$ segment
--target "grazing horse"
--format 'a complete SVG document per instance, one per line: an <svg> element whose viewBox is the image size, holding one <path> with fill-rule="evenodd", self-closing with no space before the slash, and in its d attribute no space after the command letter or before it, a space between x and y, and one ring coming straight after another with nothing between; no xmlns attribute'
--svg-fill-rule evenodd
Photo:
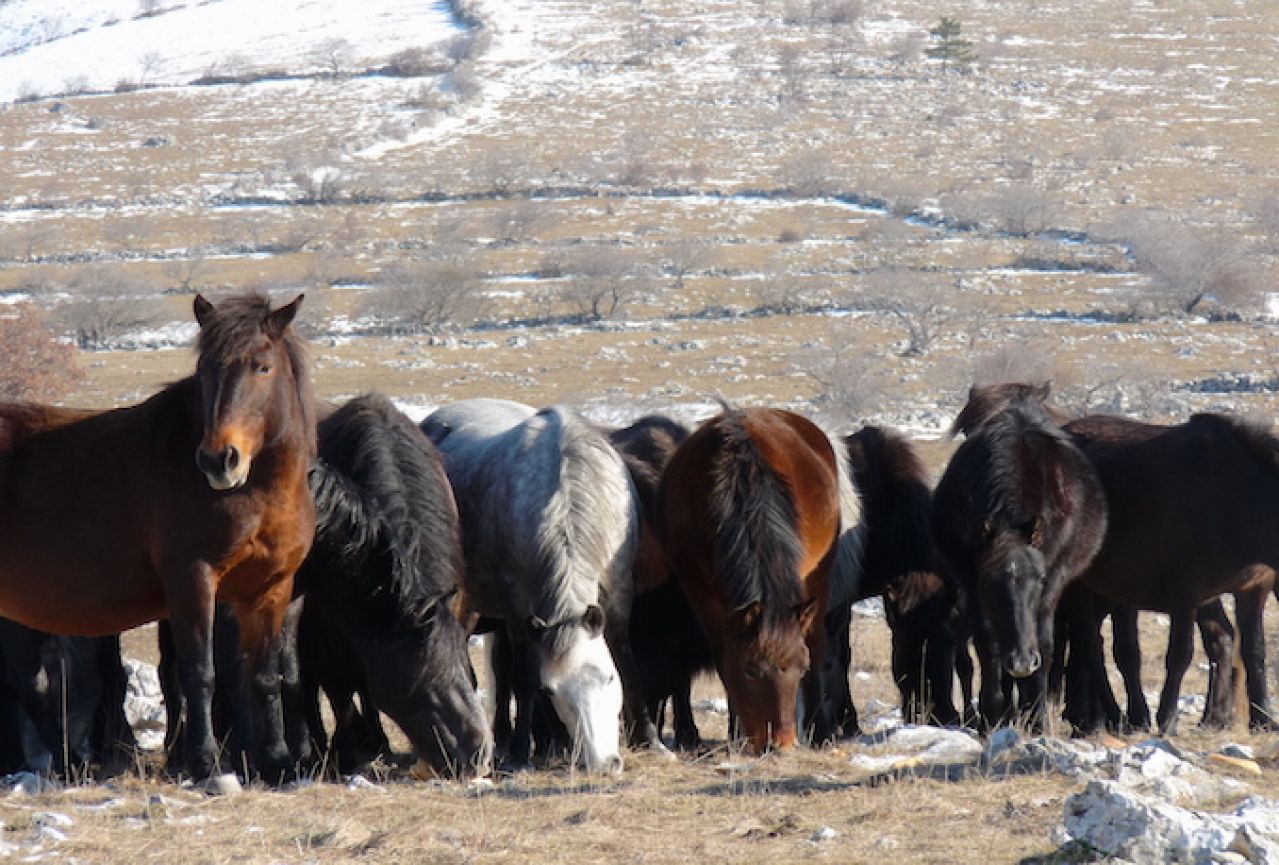
<svg viewBox="0 0 1279 865"><path fill-rule="evenodd" d="M504 400L469 400L442 407L423 421L422 428L442 452L461 515L466 565L465 598L469 613L504 621L517 669L513 680L518 712L507 760L512 769L527 767L531 753L534 708L540 682L570 734L588 771L621 771L619 735L624 686L631 721L641 727L648 716L637 686L628 633L632 594L630 576L638 530L636 497L624 464L607 440L572 410L555 406L538 411ZM639 735L661 747L650 720Z"/></svg>
<svg viewBox="0 0 1279 865"><path fill-rule="evenodd" d="M1108 498L1111 526L1099 553L1080 578L1089 588L1114 602L1134 608L1167 612L1172 617L1165 680L1155 720L1164 732L1173 730L1181 681L1193 655L1193 625L1202 608L1209 619L1220 621L1222 615L1213 603L1222 592L1234 593L1250 708L1250 724L1255 727L1274 727L1266 689L1262 615L1279 561L1279 536L1273 529L1279 518L1279 441L1266 429L1221 414L1198 414L1182 425L1158 426L1114 417L1090 416L1066 423L1065 428L1094 464Z"/></svg>
<svg viewBox="0 0 1279 865"><path fill-rule="evenodd" d="M278 642L296 571L311 545L315 515L306 475L315 454L315 423L312 394L302 346L290 327L302 298L273 311L264 295L245 295L215 305L198 295L193 307L200 326L196 372L136 406L94 413L26 403L0 405L0 613L36 629L67 635L106 635L167 616L173 628L189 718L185 765L192 777L207 777L218 765L211 720L212 634L215 600L233 604L250 662L263 773L277 774L288 770L279 697Z"/></svg>
<svg viewBox="0 0 1279 865"><path fill-rule="evenodd" d="M1020 680L1020 708L1038 726L1045 717L1049 664L1054 655L1053 625L1058 601L1065 588L1095 557L1106 531L1106 500L1094 467L1045 410L1046 387L974 387L951 432L968 435L952 457L933 495L934 537L948 575L964 593L981 668L980 707L985 722L994 725L1009 720L1008 694L1014 679Z"/></svg>
<svg viewBox="0 0 1279 865"><path fill-rule="evenodd" d="M486 772L492 748L489 726L479 702L467 646L467 631L451 609L462 582L463 562L458 511L438 453L414 423L380 395L365 395L349 401L319 422L319 462L311 477L318 519L313 550L297 573L297 589L305 595L301 660L304 680L310 681L308 723L314 740L325 739L314 686L324 686L339 722L334 734L335 746L373 736L378 745L377 710L385 712L405 733L417 754L442 773L460 775ZM362 695L361 717L352 716L354 692ZM340 764L358 763L348 751L337 755Z"/></svg>
<svg viewBox="0 0 1279 865"><path fill-rule="evenodd" d="M971 698L971 661L966 666L956 654L955 617L957 613L955 589L938 575L930 518L933 497L927 470L907 437L892 429L868 425L844 439L865 515L866 539L859 599L882 595L887 620L892 632L892 673L901 693L903 717L949 725L962 721L953 701L954 670L958 660L964 692ZM850 703L847 713L855 730L857 722Z"/></svg>
<svg viewBox="0 0 1279 865"><path fill-rule="evenodd" d="M691 706L691 689L694 676L715 669L707 639L671 571L658 531L658 498L662 474L672 455L689 435L689 428L670 418L650 414L621 429L610 431L607 436L626 464L639 497L641 520L640 537L632 574L635 594L630 626L631 643L647 708L660 735L666 701L670 701L676 747L694 750L701 742Z"/></svg>
<svg viewBox="0 0 1279 865"><path fill-rule="evenodd" d="M746 737L757 751L797 744L802 689L805 718L829 725L832 712L824 712L820 668L825 658L825 621L832 569L842 564L855 573L860 537L852 532L848 545L840 543L843 530L860 522L856 497L846 477L841 485L840 459L827 434L802 417L777 408L729 408L702 424L672 455L663 474L658 504L660 537L673 572L708 638L717 669ZM815 733L821 739L833 731L819 728Z"/></svg>

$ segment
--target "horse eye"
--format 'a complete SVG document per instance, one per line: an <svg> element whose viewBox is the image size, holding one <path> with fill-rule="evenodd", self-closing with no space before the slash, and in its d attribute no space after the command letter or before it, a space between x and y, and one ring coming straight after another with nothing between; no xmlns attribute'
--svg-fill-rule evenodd
<svg viewBox="0 0 1279 865"><path fill-rule="evenodd" d="M256 374L261 375L269 374L274 367L268 362L257 364L254 370Z"/></svg>
<svg viewBox="0 0 1279 865"><path fill-rule="evenodd" d="M763 678L763 670L758 664L752 663L747 663L744 668L743 673L746 679L751 680L757 680Z"/></svg>

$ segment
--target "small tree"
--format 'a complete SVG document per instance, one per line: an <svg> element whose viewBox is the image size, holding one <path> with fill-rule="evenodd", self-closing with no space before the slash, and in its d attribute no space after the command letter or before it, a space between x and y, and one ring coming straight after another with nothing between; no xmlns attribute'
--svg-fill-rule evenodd
<svg viewBox="0 0 1279 865"><path fill-rule="evenodd" d="M887 314L901 326L907 335L907 343L901 354L907 357L919 357L928 352L945 326L957 317L957 312L951 304L950 286L935 280L928 275L894 267L886 267L868 274L866 307Z"/></svg>
<svg viewBox="0 0 1279 865"><path fill-rule="evenodd" d="M0 306L0 354L6 359L0 366L0 400L31 400L49 402L60 398L83 377L83 371L77 366L75 347L60 339L49 327L42 311L34 303L24 302L5 308Z"/></svg>
<svg viewBox="0 0 1279 865"><path fill-rule="evenodd" d="M208 250L203 246L198 245L189 249L185 257L173 259L165 263L164 270L165 275L175 283L175 287L179 292L188 293L195 291L199 286L199 281L208 269Z"/></svg>
<svg viewBox="0 0 1279 865"><path fill-rule="evenodd" d="M943 74L953 69L965 74L976 59L971 42L961 37L962 25L957 20L942 16L937 25L928 31L932 44L925 51L926 56L932 59L941 61Z"/></svg>
<svg viewBox="0 0 1279 865"><path fill-rule="evenodd" d="M153 315L139 301L134 288L112 273L94 268L78 276L68 288L72 298L59 308L59 319L74 333L76 342L82 348L88 350L106 348L112 340L132 329L149 325L153 320Z"/></svg>
<svg viewBox="0 0 1279 865"><path fill-rule="evenodd" d="M649 288L649 279L641 268L619 256L611 250L596 250L581 255L563 265L571 276L560 288L558 296L577 316L587 321L597 321L619 317L634 298Z"/></svg>

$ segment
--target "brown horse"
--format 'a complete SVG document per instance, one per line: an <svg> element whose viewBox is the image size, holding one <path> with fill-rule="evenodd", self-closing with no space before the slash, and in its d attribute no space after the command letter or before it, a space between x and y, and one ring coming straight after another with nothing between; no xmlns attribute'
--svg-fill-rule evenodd
<svg viewBox="0 0 1279 865"><path fill-rule="evenodd" d="M186 768L195 778L209 775L218 763L210 716L213 676L211 633L216 599L231 602L240 622L243 647L251 662L262 753L257 765L264 774L287 769L279 696L278 639L296 571L311 546L316 519L306 473L317 449L313 400L302 346L289 328L302 298L273 311L266 297L251 295L229 299L216 307L198 295L193 306L201 328L196 372L134 407L94 412L23 403L0 405L0 614L41 630L70 635L106 635L167 616L173 626L183 691L188 706Z"/></svg>
<svg viewBox="0 0 1279 865"><path fill-rule="evenodd" d="M1220 414L1198 414L1179 426L1156 426L1119 418L1094 416L1071 421L1065 428L1096 466L1109 502L1111 525L1097 558L1080 577L1091 589L1115 602L1141 609L1165 611L1173 617L1166 661L1166 676L1156 717L1162 731L1174 728L1181 681L1193 655L1193 625L1198 611L1225 592L1234 593L1250 704L1250 723L1256 727L1274 727L1266 690L1262 613L1279 559L1279 440L1262 428Z"/></svg>
<svg viewBox="0 0 1279 865"><path fill-rule="evenodd" d="M828 577L840 551L842 506L837 457L826 434L806 419L781 409L727 409L698 428L677 450L665 469L659 494L659 529L673 571L708 637L715 663L743 732L756 750L796 745L801 687L806 707L819 707L822 695L818 671L824 659Z"/></svg>

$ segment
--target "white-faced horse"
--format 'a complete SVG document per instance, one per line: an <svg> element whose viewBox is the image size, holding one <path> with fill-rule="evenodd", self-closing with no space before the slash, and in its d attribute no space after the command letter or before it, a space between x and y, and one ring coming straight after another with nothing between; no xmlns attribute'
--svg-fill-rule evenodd
<svg viewBox="0 0 1279 865"><path fill-rule="evenodd" d="M625 465L606 439L571 409L556 406L537 411L516 402L476 399L445 406L428 417L421 426L443 454L461 514L466 561L465 596L469 612L504 621L515 659L516 724L506 761L511 767L527 767L531 756L533 713L539 687L548 693L557 713L572 735L576 755L589 771L620 771L619 724L624 692L619 667L628 680L634 667L627 633L632 593L630 574L638 533L636 497Z"/></svg>

